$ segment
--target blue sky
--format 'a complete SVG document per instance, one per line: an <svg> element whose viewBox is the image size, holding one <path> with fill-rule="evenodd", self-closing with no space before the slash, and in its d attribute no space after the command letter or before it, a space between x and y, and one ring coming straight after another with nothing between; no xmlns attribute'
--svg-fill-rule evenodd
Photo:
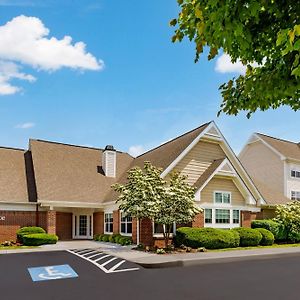
<svg viewBox="0 0 300 300"><path fill-rule="evenodd" d="M0 146L27 147L29 137L69 143L102 147L112 143L117 149L136 152L146 150L172 138L201 124L214 119L234 150L238 152L252 132L256 131L295 141L300 141L299 132L300 123L299 112L293 112L287 107L280 110L255 113L249 121L243 112L238 116L216 116L221 100L218 86L239 73L240 66L230 66L226 61L216 70L216 60L208 62L204 55L198 64L194 64L194 46L187 41L180 44L171 44L172 29L168 25L169 20L177 16L178 10L176 0L129 1L113 0L88 1L23 0L0 0L0 71ZM84 42L87 48L74 47L75 42ZM4 32L12 32L8 40L3 40ZM63 40L65 36L71 36L72 40ZM60 51L55 50L59 46Z"/></svg>

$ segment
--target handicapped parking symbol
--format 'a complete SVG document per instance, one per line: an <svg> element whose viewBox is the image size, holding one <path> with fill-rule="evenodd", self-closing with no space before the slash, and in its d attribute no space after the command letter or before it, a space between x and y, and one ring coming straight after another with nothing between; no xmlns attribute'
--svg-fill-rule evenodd
<svg viewBox="0 0 300 300"><path fill-rule="evenodd" d="M62 279L73 278L78 277L78 274L68 265L59 265L55 266L48 266L42 267L28 268L28 270L30 274L33 281L40 281L49 280Z"/></svg>

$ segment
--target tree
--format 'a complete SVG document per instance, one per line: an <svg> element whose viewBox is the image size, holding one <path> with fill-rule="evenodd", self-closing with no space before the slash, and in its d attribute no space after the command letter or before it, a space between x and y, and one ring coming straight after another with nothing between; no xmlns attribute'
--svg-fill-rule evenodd
<svg viewBox="0 0 300 300"><path fill-rule="evenodd" d="M170 175L170 179L168 184L165 189L165 196L159 201L158 206L158 212L154 218L154 222L158 224L163 225L163 234L165 242L165 247L167 248L170 238L171 231L174 223L177 224L185 224L193 221L195 215L202 210L196 207L195 206L195 188L190 185L186 182L187 176L183 176L176 172L175 172Z"/></svg>
<svg viewBox="0 0 300 300"><path fill-rule="evenodd" d="M294 201L283 205L277 205L276 210L276 216L274 220L283 226L287 234L287 239L293 242L299 242L300 240L300 202L298 201Z"/></svg>
<svg viewBox="0 0 300 300"><path fill-rule="evenodd" d="M248 117L257 110L275 109L283 105L288 105L295 111L300 110L300 2L292 0L281 1L253 0L244 1L222 0L177 0L181 10L177 19L171 20L170 25L177 26L172 42L182 41L185 36L196 45L196 54L195 61L197 62L206 45L209 49L208 59L210 60L216 57L221 50L230 55L233 63L239 59L247 67L246 74L232 79L220 86L223 101L219 113L223 112L228 114L235 115L244 110L248 112Z"/></svg>
<svg viewBox="0 0 300 300"><path fill-rule="evenodd" d="M194 202L195 189L186 182L186 177L175 173L170 175L169 183L161 177L162 169L157 168L149 162L145 162L143 169L136 167L131 169L128 173L127 182L124 184L116 184L111 187L120 194L117 200L119 207L125 214L130 215L138 220L139 225L139 219L148 218L157 223L163 225L163 232L166 248L168 245L172 226L174 223L186 223L191 222L200 209L196 208ZM139 244L139 232L137 240Z"/></svg>

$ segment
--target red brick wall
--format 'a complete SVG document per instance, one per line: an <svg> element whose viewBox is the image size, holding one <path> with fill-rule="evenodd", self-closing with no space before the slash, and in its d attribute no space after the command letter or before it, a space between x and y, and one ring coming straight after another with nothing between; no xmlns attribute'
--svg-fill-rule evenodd
<svg viewBox="0 0 300 300"><path fill-rule="evenodd" d="M113 232L114 234L118 234L120 231L120 214L119 210L115 210L117 211L113 211Z"/></svg>
<svg viewBox="0 0 300 300"><path fill-rule="evenodd" d="M72 213L60 212L56 212L56 233L58 236L60 240L68 240L72 239Z"/></svg>
<svg viewBox="0 0 300 300"><path fill-rule="evenodd" d="M193 222L192 223L192 227L204 227L204 214L202 213L200 213L196 215Z"/></svg>
<svg viewBox="0 0 300 300"><path fill-rule="evenodd" d="M242 211L241 214L241 225L242 227L246 227L250 228L251 226L251 222L257 218L257 213L253 213L248 211Z"/></svg>
<svg viewBox="0 0 300 300"><path fill-rule="evenodd" d="M94 235L99 234L103 234L104 232L104 212L97 212L93 214L93 227Z"/></svg>
<svg viewBox="0 0 300 300"><path fill-rule="evenodd" d="M46 221L47 227L46 229L47 233L52 234L56 234L56 211L52 211L54 210L50 211L47 211L46 214Z"/></svg>
<svg viewBox="0 0 300 300"><path fill-rule="evenodd" d="M132 221L132 239L134 244L138 243L137 242L137 219L133 218Z"/></svg>
<svg viewBox="0 0 300 300"><path fill-rule="evenodd" d="M140 243L144 244L145 245L149 245L149 246L153 245L153 234L152 221L149 219L143 219L141 220L140 221Z"/></svg>
<svg viewBox="0 0 300 300"><path fill-rule="evenodd" d="M16 239L16 232L20 227L29 226L36 226L36 212L34 211L29 212L27 211L0 211L0 216L6 217L4 221L0 221L0 242L6 241L7 240L11 240L15 241Z"/></svg>

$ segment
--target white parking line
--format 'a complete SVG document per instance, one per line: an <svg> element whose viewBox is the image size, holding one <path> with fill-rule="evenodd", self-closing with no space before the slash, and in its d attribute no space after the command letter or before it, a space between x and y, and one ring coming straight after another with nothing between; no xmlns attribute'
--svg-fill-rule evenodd
<svg viewBox="0 0 300 300"><path fill-rule="evenodd" d="M106 254L99 252L96 254L91 255L93 256L85 256L86 254L90 254L96 252L96 251L91 249L89 253L83 253L89 250L82 251L72 250L68 250L66 251L77 256L93 264L99 268L104 272L108 274L120 272L133 271L139 270L139 268L132 268L116 269L118 268L127 261L123 260L122 260L110 268L106 268L105 266L114 261L118 259L117 257L113 257L109 259L101 264L100 261L111 256L111 255ZM104 254L104 255L94 260L90 259L96 256L100 254L100 255Z"/></svg>

